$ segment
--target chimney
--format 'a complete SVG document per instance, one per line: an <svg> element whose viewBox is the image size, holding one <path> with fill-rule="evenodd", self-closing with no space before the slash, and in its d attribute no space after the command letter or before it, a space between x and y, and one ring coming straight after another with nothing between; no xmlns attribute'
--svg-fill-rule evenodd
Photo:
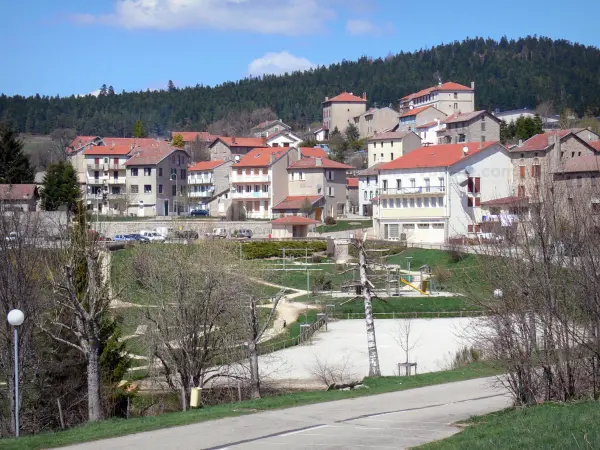
<svg viewBox="0 0 600 450"><path fill-rule="evenodd" d="M523 145L523 141L524 140L520 139L519 140L518 146L521 147Z"/></svg>
<svg viewBox="0 0 600 450"><path fill-rule="evenodd" d="M325 98L325 101L328 101L329 99L329 98L327 95Z"/></svg>
<svg viewBox="0 0 600 450"><path fill-rule="evenodd" d="M270 164L273 164L276 160L276 155L275 153L271 153L270 158Z"/></svg>
<svg viewBox="0 0 600 450"><path fill-rule="evenodd" d="M367 101L365 100L367 100L366 93L367 92L363 92L363 97L362 95L363 100Z"/></svg>
<svg viewBox="0 0 600 450"><path fill-rule="evenodd" d="M474 90L475 90L475 83L473 80L471 83L471 89Z"/></svg>
<svg viewBox="0 0 600 450"><path fill-rule="evenodd" d="M315 159L315 165L318 167L322 167L323 163L322 158L319 157Z"/></svg>
<svg viewBox="0 0 600 450"><path fill-rule="evenodd" d="M302 148L300 147L298 147L298 158L299 160L302 159Z"/></svg>
<svg viewBox="0 0 600 450"><path fill-rule="evenodd" d="M232 143L235 144L236 144L236 138L234 137L232 137Z"/></svg>

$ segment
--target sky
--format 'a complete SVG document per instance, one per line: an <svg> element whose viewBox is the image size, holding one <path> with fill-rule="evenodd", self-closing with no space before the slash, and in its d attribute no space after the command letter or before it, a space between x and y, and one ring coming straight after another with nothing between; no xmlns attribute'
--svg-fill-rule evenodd
<svg viewBox="0 0 600 450"><path fill-rule="evenodd" d="M600 47L598 24L600 0L572 0L567 4L558 0L505 0L501 2L478 0L447 1L363 0L12 0L0 2L0 92L9 95L83 95L99 89L102 84L112 85L116 92L166 88L169 79L179 87L199 84L210 85L268 73L280 73L348 60L355 60L362 56L384 57L391 52L411 51L476 36L498 39L505 35L509 38L538 35Z"/></svg>

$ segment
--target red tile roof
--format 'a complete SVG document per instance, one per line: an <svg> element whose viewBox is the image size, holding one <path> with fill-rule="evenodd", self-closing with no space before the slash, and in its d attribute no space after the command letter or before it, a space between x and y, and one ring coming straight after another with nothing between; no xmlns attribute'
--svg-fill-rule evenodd
<svg viewBox="0 0 600 450"><path fill-rule="evenodd" d="M512 197L507 197L494 199L482 202L481 201L481 206L513 206L521 204L526 205L528 202L528 197L524 197L510 196Z"/></svg>
<svg viewBox="0 0 600 450"><path fill-rule="evenodd" d="M588 144L594 148L595 150L600 152L600 141L588 141Z"/></svg>
<svg viewBox="0 0 600 450"><path fill-rule="evenodd" d="M538 134L532 137L523 143L523 145L519 146L513 148L512 151L517 152L537 151L541 151L545 150L552 145L551 137L559 136L561 139L571 133L570 129Z"/></svg>
<svg viewBox="0 0 600 450"><path fill-rule="evenodd" d="M431 121L433 122L424 123L426 124L417 125L416 128L420 129L433 127L437 125L437 121Z"/></svg>
<svg viewBox="0 0 600 450"><path fill-rule="evenodd" d="M106 146L112 146L129 145L134 144L143 147L155 145L158 143L163 143L166 141L152 138L127 138L107 137L101 138Z"/></svg>
<svg viewBox="0 0 600 450"><path fill-rule="evenodd" d="M359 97L347 92L343 92L343 93L324 101L323 103L336 102L356 102L365 103L368 101L367 100L361 97Z"/></svg>
<svg viewBox="0 0 600 450"><path fill-rule="evenodd" d="M216 160L212 161L205 161L199 162L189 167L188 170L189 172L200 171L204 171L211 170L225 163L225 161L223 160Z"/></svg>
<svg viewBox="0 0 600 450"><path fill-rule="evenodd" d="M416 115L430 108L435 107L432 105L428 105L426 106L410 109L402 114L400 117L406 117Z"/></svg>
<svg viewBox="0 0 600 450"><path fill-rule="evenodd" d="M453 114L447 117L442 123L456 123L465 122L480 116L487 114L493 120L499 122L501 120L491 114L487 113L487 111L483 110L478 111L474 111L469 113L460 113Z"/></svg>
<svg viewBox="0 0 600 450"><path fill-rule="evenodd" d="M37 191L37 186L34 184L0 184L0 200L28 200L34 198Z"/></svg>
<svg viewBox="0 0 600 450"><path fill-rule="evenodd" d="M87 155L110 156L112 155L125 156L132 152L132 147L129 145L120 145L118 146L93 146L85 150L82 154Z"/></svg>
<svg viewBox="0 0 600 450"><path fill-rule="evenodd" d="M300 147L299 149L303 158L305 157L310 158L310 157L317 158L317 157L324 158L328 158L328 155L325 150L319 147L312 148L306 147Z"/></svg>
<svg viewBox="0 0 600 450"><path fill-rule="evenodd" d="M320 223L319 221L301 216L286 216L281 218L274 220L270 223L274 224L295 225L315 225Z"/></svg>
<svg viewBox="0 0 600 450"><path fill-rule="evenodd" d="M314 158L310 157L308 158L303 158L299 160L292 163L288 168L313 168L336 169L352 169L353 167L349 165L331 160L327 158ZM322 161L319 166L318 160Z"/></svg>
<svg viewBox="0 0 600 450"><path fill-rule="evenodd" d="M347 178L347 187L350 188L358 188L359 184L359 179L357 178Z"/></svg>
<svg viewBox="0 0 600 450"><path fill-rule="evenodd" d="M417 92L404 97L400 100L410 100L438 91L472 91L472 88L453 82L447 82L442 84L427 88Z"/></svg>
<svg viewBox="0 0 600 450"><path fill-rule="evenodd" d="M406 132L384 132L375 134L374 136L368 139L369 141L378 140L397 139L401 139L413 132L409 131L404 131Z"/></svg>
<svg viewBox="0 0 600 450"><path fill-rule="evenodd" d="M128 166L143 165L153 165L157 164L176 151L180 151L187 154L184 150L170 146L165 141L164 145L153 146L149 147L136 147L132 153L133 156L124 164Z"/></svg>
<svg viewBox="0 0 600 450"><path fill-rule="evenodd" d="M96 139L100 137L96 136L77 136L73 141L70 146L71 148L76 149L83 147L92 142Z"/></svg>
<svg viewBox="0 0 600 450"><path fill-rule="evenodd" d="M194 142L197 140L204 142L211 142L215 140L215 139L219 137L218 135L213 135L207 132L184 132L174 131L170 134L173 139L177 134L182 135L184 142Z"/></svg>
<svg viewBox="0 0 600 450"><path fill-rule="evenodd" d="M223 142L229 147L253 147L251 148L267 147L266 140L265 138L258 138L236 137L225 137L221 136L216 139Z"/></svg>
<svg viewBox="0 0 600 450"><path fill-rule="evenodd" d="M286 154L292 147L265 147L263 148L255 148L241 158L240 161L232 165L232 167L269 167L271 164L271 156L274 155L276 160Z"/></svg>
<svg viewBox="0 0 600 450"><path fill-rule="evenodd" d="M312 206L324 197L320 196L289 196L285 198L271 209L276 210L296 210L301 209L304 205L304 204L307 199Z"/></svg>
<svg viewBox="0 0 600 450"><path fill-rule="evenodd" d="M448 167L453 165L465 158L463 151L463 146L468 148L467 158L494 145L501 145L496 141L489 141L482 144L476 142L453 144L446 144L431 146L421 147L407 154L379 167L379 170L386 170L416 168L443 167Z"/></svg>

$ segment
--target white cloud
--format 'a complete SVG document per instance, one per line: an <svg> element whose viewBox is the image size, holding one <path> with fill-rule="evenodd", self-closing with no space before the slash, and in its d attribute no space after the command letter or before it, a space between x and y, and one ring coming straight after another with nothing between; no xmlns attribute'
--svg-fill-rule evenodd
<svg viewBox="0 0 600 450"><path fill-rule="evenodd" d="M346 25L346 29L349 34L357 36L361 35L365 35L380 36L385 35L394 34L396 30L394 26L391 22L387 22L382 25L378 25L368 20L362 19L349 19Z"/></svg>
<svg viewBox="0 0 600 450"><path fill-rule="evenodd" d="M325 22L336 16L331 4L337 0L120 0L115 3L114 12L106 15L94 16L87 14L78 14L71 16L75 22L87 24L91 22L134 29L140 28L166 30L174 30L184 28L208 28L232 31L248 31L263 34L284 34L291 35L307 33L320 29Z"/></svg>
<svg viewBox="0 0 600 450"><path fill-rule="evenodd" d="M283 51L278 53L272 52L267 53L262 57L251 62L248 67L248 73L253 76L257 76L267 74L283 74L287 72L290 73L297 70L306 70L316 66L307 59L303 57L298 57L286 51Z"/></svg>

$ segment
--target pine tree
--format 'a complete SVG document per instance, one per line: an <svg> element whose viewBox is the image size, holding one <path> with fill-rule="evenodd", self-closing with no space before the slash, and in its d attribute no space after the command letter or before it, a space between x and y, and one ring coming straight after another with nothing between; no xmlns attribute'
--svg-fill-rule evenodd
<svg viewBox="0 0 600 450"><path fill-rule="evenodd" d="M336 126L335 128L330 134L329 141L329 145L331 149L332 160L344 163L346 158L346 152L348 149L348 142L340 132Z"/></svg>
<svg viewBox="0 0 600 450"><path fill-rule="evenodd" d="M107 94L107 88L106 84L103 84L100 89L99 96L106 96Z"/></svg>
<svg viewBox="0 0 600 450"><path fill-rule="evenodd" d="M177 89L174 84L172 80L169 80L168 85L168 91L171 92L176 91Z"/></svg>
<svg viewBox="0 0 600 450"><path fill-rule="evenodd" d="M352 143L359 140L360 138L360 133L358 129L354 124L350 123L347 127L345 131L346 139L351 143Z"/></svg>
<svg viewBox="0 0 600 450"><path fill-rule="evenodd" d="M141 120L137 120L133 131L133 136L137 138L145 138L147 137L147 133L144 124Z"/></svg>
<svg viewBox="0 0 600 450"><path fill-rule="evenodd" d="M42 206L44 210L51 211L55 211L65 205L69 211L75 211L79 199L81 195L76 171L69 162L61 162L51 165L48 169L43 181L43 190L41 193Z"/></svg>
<svg viewBox="0 0 600 450"><path fill-rule="evenodd" d="M23 151L24 144L19 138L18 133L8 126L0 128L0 184L26 184L34 182L34 171L30 164L29 158Z"/></svg>
<svg viewBox="0 0 600 450"><path fill-rule="evenodd" d="M533 118L534 128L534 135L543 133L543 123L541 118L539 114L536 113L534 119Z"/></svg>
<svg viewBox="0 0 600 450"><path fill-rule="evenodd" d="M110 96L115 95L115 91L112 85L110 87L109 85L108 91L108 95Z"/></svg>
<svg viewBox="0 0 600 450"><path fill-rule="evenodd" d="M502 120L500 124L500 141L502 144L506 144L510 138L508 135L508 126L504 120Z"/></svg>

